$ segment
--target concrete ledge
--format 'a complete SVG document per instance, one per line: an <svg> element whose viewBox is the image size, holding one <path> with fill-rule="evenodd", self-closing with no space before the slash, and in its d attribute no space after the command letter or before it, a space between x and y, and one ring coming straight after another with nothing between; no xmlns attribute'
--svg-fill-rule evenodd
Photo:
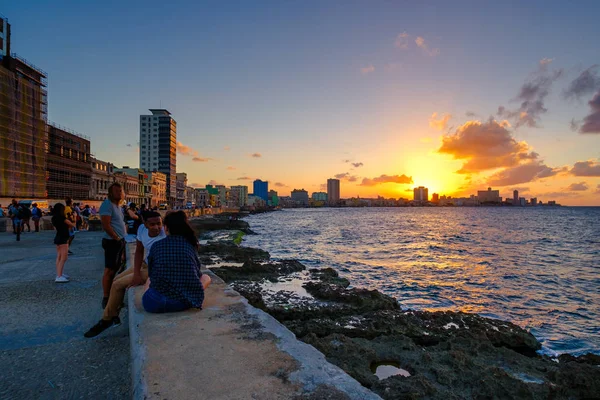
<svg viewBox="0 0 600 400"><path fill-rule="evenodd" d="M173 399L196 398L227 399L286 399L318 392L319 398L346 399L381 399L377 395L365 388L339 368L327 362L322 354L311 346L297 340L294 334L268 314L249 305L246 300L207 269L214 283L207 289L203 310L166 314L151 314L144 312L141 303L143 288L133 288L128 297L131 346L133 399Z"/></svg>

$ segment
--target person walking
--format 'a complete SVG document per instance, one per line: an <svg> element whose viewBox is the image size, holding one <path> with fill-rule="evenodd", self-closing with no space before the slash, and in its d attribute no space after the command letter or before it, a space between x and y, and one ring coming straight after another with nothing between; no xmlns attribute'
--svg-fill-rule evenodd
<svg viewBox="0 0 600 400"><path fill-rule="evenodd" d="M104 236L102 240L102 246L104 250L105 260L105 267L102 281L103 291L102 308L104 309L107 305L113 281L117 272L122 266L125 253L125 243L126 229L123 215L119 206L125 196L122 187L119 183L115 182L108 189L108 197L102 204L99 211L102 227L104 231Z"/></svg>
<svg viewBox="0 0 600 400"><path fill-rule="evenodd" d="M84 209L81 212L81 216L83 221L82 225L82 229L87 231L88 229L89 231L89 220L91 213L90 207L89 205L85 205Z"/></svg>
<svg viewBox="0 0 600 400"><path fill-rule="evenodd" d="M80 206L80 203L75 203L73 207L73 209L75 216L76 221L75 219L76 228L77 232L79 232L82 226L83 221L82 218Z"/></svg>
<svg viewBox="0 0 600 400"><path fill-rule="evenodd" d="M69 196L65 200L65 214L66 218L70 220L73 224L74 225L76 225L76 217L72 208L72 200ZM75 237L75 233L77 232L76 227L74 227L70 229L70 237L68 243L68 252L69 256L74 254L71 250L71 246L73 241Z"/></svg>
<svg viewBox="0 0 600 400"><path fill-rule="evenodd" d="M33 223L34 221L35 232L39 232L39 222L42 216L42 212L38 207L37 203L33 203L33 207L31 211L32 217Z"/></svg>
<svg viewBox="0 0 600 400"><path fill-rule="evenodd" d="M22 208L14 198L9 209L9 215L12 220L13 228L13 233L16 234L16 241L20 241L22 227L22 223L23 213Z"/></svg>
<svg viewBox="0 0 600 400"><path fill-rule="evenodd" d="M64 267L68 257L68 244L70 237L70 229L74 228L75 224L65 216L65 206L61 203L57 203L54 207L54 212L51 221L56 230L54 241L57 250L56 267L56 274L55 283L65 283L69 282L69 276L64 273Z"/></svg>
<svg viewBox="0 0 600 400"><path fill-rule="evenodd" d="M25 226L27 226L28 230L26 230L30 233L31 232L30 221L32 214L28 204L23 203L18 206L21 208L22 214L22 225L21 232L24 233L25 231Z"/></svg>
<svg viewBox="0 0 600 400"><path fill-rule="evenodd" d="M198 249L198 241L194 231L188 223L186 214L181 210L167 215L164 221L167 237L153 245L148 255L149 277L150 285L142 298L143 307L147 312L156 313L175 312L193 308L201 309L204 298L204 291L211 282L210 276L202 274L200 262L197 255Z"/></svg>
<svg viewBox="0 0 600 400"><path fill-rule="evenodd" d="M110 327L117 326L121 323L119 316L121 305L124 299L125 293L128 288L145 284L148 277L148 271L147 260L148 254L153 244L167 237L162 226L162 219L160 214L155 212L146 212L144 216L145 223L139 227L137 234L136 248L133 267L116 276L112 284L108 301L103 313L102 319L85 333L84 337L90 338L98 335Z"/></svg>
<svg viewBox="0 0 600 400"><path fill-rule="evenodd" d="M3 209L1 203L0 206L0 218L4 217L5 215L5 213Z"/></svg>
<svg viewBox="0 0 600 400"><path fill-rule="evenodd" d="M130 203L128 207L125 212L124 218L127 228L127 234L132 235L136 235L138 229L141 224L141 218L138 214L138 211L135 203Z"/></svg>

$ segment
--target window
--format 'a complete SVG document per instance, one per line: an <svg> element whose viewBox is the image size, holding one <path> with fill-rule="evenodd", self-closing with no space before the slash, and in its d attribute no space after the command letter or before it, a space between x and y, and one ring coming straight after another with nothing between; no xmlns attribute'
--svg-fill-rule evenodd
<svg viewBox="0 0 600 400"><path fill-rule="evenodd" d="M154 128L155 127L159 125L155 122L156 123L153 123Z"/></svg>
<svg viewBox="0 0 600 400"><path fill-rule="evenodd" d="M140 125L145 126L146 126L146 123L143 123Z"/></svg>
<svg viewBox="0 0 600 400"><path fill-rule="evenodd" d="M140 147L143 149L146 149L146 146L145 145Z"/></svg>
<svg viewBox="0 0 600 400"><path fill-rule="evenodd" d="M144 128L143 127L142 132L146 132L146 129Z"/></svg>

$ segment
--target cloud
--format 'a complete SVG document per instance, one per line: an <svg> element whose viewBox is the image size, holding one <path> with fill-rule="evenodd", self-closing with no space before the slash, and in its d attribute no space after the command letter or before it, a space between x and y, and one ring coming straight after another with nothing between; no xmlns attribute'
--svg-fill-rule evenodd
<svg viewBox="0 0 600 400"><path fill-rule="evenodd" d="M221 185L220 183L215 180L210 180L208 183L208 185L217 186L217 185Z"/></svg>
<svg viewBox="0 0 600 400"><path fill-rule="evenodd" d="M371 73L375 71L375 67L371 64L365 67L360 68L360 72L364 75Z"/></svg>
<svg viewBox="0 0 600 400"><path fill-rule="evenodd" d="M191 161L198 162L207 162L214 159L206 157L201 157L197 151L190 147L178 141L177 144L177 153L178 153L184 156L189 156L193 157Z"/></svg>
<svg viewBox="0 0 600 400"><path fill-rule="evenodd" d="M127 147L132 147L132 144L126 144Z"/></svg>
<svg viewBox="0 0 600 400"><path fill-rule="evenodd" d="M446 113L442 115L438 118L438 116L437 112L435 112L430 116L429 121L429 126L433 128L438 130L443 131L445 130L448 124L448 122L452 117L452 115Z"/></svg>
<svg viewBox="0 0 600 400"><path fill-rule="evenodd" d="M345 180L349 182L354 182L358 181L359 177L354 175L350 175L347 171L346 173L342 173L334 175L334 176L336 179Z"/></svg>
<svg viewBox="0 0 600 400"><path fill-rule="evenodd" d="M572 175L577 176L596 177L600 177L600 162L592 160L587 160L589 161L584 161L576 162L573 167L569 172Z"/></svg>
<svg viewBox="0 0 600 400"><path fill-rule="evenodd" d="M529 145L525 141L518 142L507 128L511 125L506 121L498 121L491 119L486 122L474 121L469 121L457 128L455 132L442 138L442 144L438 151L439 153L452 155L454 159L464 160L464 164L458 172L462 174L478 173L482 171L504 167L512 167L528 160L534 160L538 158L538 154L532 151Z"/></svg>
<svg viewBox="0 0 600 400"><path fill-rule="evenodd" d="M600 133L600 89L588 103L591 109L592 109L591 113L586 116L583 120L579 130L580 133L588 134L591 133L593 134Z"/></svg>
<svg viewBox="0 0 600 400"><path fill-rule="evenodd" d="M580 126L580 122L575 120L574 117L570 122L570 129L575 132L579 130Z"/></svg>
<svg viewBox="0 0 600 400"><path fill-rule="evenodd" d="M547 112L545 105L545 98L549 95L552 84L563 75L563 70L559 69L551 72L548 71L547 64L542 64L529 80L522 85L518 94L513 101L517 101L521 102L520 107L514 110L510 110L503 106L498 107L497 115L501 117L509 120L518 128L522 126L535 127L539 127L541 115Z"/></svg>
<svg viewBox="0 0 600 400"><path fill-rule="evenodd" d="M415 43L416 43L418 47L422 49L424 53L430 56L436 56L440 54L440 50L437 48L430 48L428 44L424 38L420 36L419 36L415 39Z"/></svg>
<svg viewBox="0 0 600 400"><path fill-rule="evenodd" d="M550 64L554 59L548 58L544 58L539 61L539 64L543 66L544 65Z"/></svg>
<svg viewBox="0 0 600 400"><path fill-rule="evenodd" d="M256 158L260 158L263 156L259 153L254 153L250 155L252 156L250 157Z"/></svg>
<svg viewBox="0 0 600 400"><path fill-rule="evenodd" d="M600 194L600 184L598 184L596 188L596 191L593 193L597 194Z"/></svg>
<svg viewBox="0 0 600 400"><path fill-rule="evenodd" d="M389 183L404 184L410 184L414 183L412 178L403 174L401 175L394 175L390 176L386 175L382 175L371 179L367 178L363 178L362 182L359 186L375 186L381 184Z"/></svg>
<svg viewBox="0 0 600 400"><path fill-rule="evenodd" d="M409 41L410 35L406 32L404 32L397 35L395 42L395 47L402 49L408 49L409 47Z"/></svg>
<svg viewBox="0 0 600 400"><path fill-rule="evenodd" d="M236 168L232 166L229 166L225 169L232 171L236 170Z"/></svg>
<svg viewBox="0 0 600 400"><path fill-rule="evenodd" d="M320 188L321 191L326 191L327 189L327 184L320 184L319 188Z"/></svg>
<svg viewBox="0 0 600 400"><path fill-rule="evenodd" d="M341 161L344 163L349 163L352 161L348 159Z"/></svg>
<svg viewBox="0 0 600 400"><path fill-rule="evenodd" d="M352 165L356 168L358 168L364 165L362 162L355 162L357 163L352 163Z"/></svg>
<svg viewBox="0 0 600 400"><path fill-rule="evenodd" d="M471 111L467 111L465 114L467 117L472 118L470 117L475 117L477 114L476 113Z"/></svg>
<svg viewBox="0 0 600 400"><path fill-rule="evenodd" d="M402 65L401 63L388 63L384 65L384 69L389 72L395 71L403 66Z"/></svg>
<svg viewBox="0 0 600 400"><path fill-rule="evenodd" d="M593 65L585 70L576 78L570 83L568 87L563 93L564 98L569 99L573 98L578 99L594 92L600 88L600 77L598 74L598 65Z"/></svg>
<svg viewBox="0 0 600 400"><path fill-rule="evenodd" d="M281 182L275 182L274 185L276 187L287 187L289 186Z"/></svg>
<svg viewBox="0 0 600 400"><path fill-rule="evenodd" d="M212 160L212 158L200 157L194 157L193 156L192 161L197 162L207 162L211 160Z"/></svg>
<svg viewBox="0 0 600 400"><path fill-rule="evenodd" d="M432 138L428 137L422 137L421 139L420 137L420 142L423 143L430 143L434 140Z"/></svg>
<svg viewBox="0 0 600 400"><path fill-rule="evenodd" d="M505 186L525 183L556 175L560 170L549 167L541 161L532 161L513 167L507 168L492 175L487 179L487 184L491 186Z"/></svg>
<svg viewBox="0 0 600 400"><path fill-rule="evenodd" d="M192 183L191 182L190 187L196 188L200 188L204 186L203 185L199 183Z"/></svg>
<svg viewBox="0 0 600 400"><path fill-rule="evenodd" d="M252 178L247 176L242 176L244 177L238 177L237 180L253 180Z"/></svg>
<svg viewBox="0 0 600 400"><path fill-rule="evenodd" d="M224 149L226 151L230 151L231 147L230 149L230 146L224 146L223 150Z"/></svg>
<svg viewBox="0 0 600 400"><path fill-rule="evenodd" d="M585 182L580 182L578 183L573 183L566 188L566 190L571 191L587 191L589 188L588 184Z"/></svg>

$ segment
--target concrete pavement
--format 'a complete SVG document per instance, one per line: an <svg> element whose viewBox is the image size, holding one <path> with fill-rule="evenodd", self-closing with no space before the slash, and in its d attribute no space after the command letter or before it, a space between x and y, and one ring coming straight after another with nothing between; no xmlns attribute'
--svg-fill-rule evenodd
<svg viewBox="0 0 600 400"><path fill-rule="evenodd" d="M75 255L69 257L65 267L65 273L71 276L71 283L54 284L56 251L53 243L54 231L46 231L38 233L24 233L18 243L12 233L0 233L0 399L123 399L131 397L130 353L127 309L121 313L122 326L110 329L95 339L85 339L82 334L101 318L103 255L100 232L82 232L77 235L72 248Z"/></svg>

